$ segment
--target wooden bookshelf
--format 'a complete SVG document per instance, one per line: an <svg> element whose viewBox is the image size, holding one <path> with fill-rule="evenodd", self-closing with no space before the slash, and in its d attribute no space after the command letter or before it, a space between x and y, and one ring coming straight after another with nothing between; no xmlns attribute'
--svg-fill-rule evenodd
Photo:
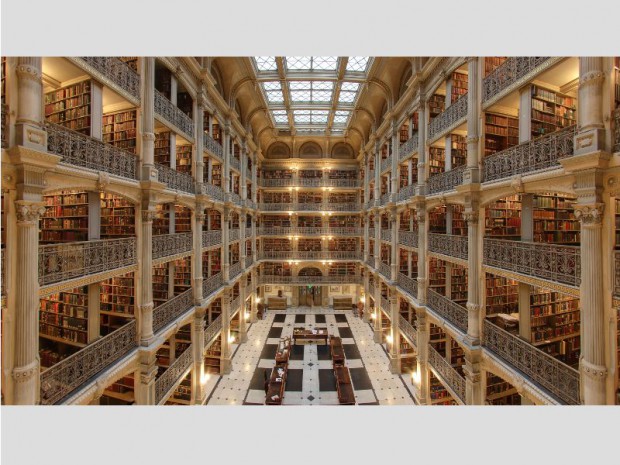
<svg viewBox="0 0 620 465"><path fill-rule="evenodd" d="M446 219L446 206L441 206L435 208L429 212L429 232L434 233L446 234L447 230Z"/></svg>
<svg viewBox="0 0 620 465"><path fill-rule="evenodd" d="M261 219L262 227L271 229L272 228L281 227L285 228L289 228L292 226L291 223L290 216L286 215L265 215L260 218ZM301 216L299 219L301 220Z"/></svg>
<svg viewBox="0 0 620 465"><path fill-rule="evenodd" d="M492 405L521 405L521 397L514 386L490 372L487 372L486 379L486 403Z"/></svg>
<svg viewBox="0 0 620 465"><path fill-rule="evenodd" d="M211 275L209 276L212 276L220 272L221 272L221 254L219 249L209 251L210 255L211 271Z"/></svg>
<svg viewBox="0 0 620 465"><path fill-rule="evenodd" d="M445 110L445 96L443 95L435 94L430 97L428 101L429 117L429 121L431 120L440 114Z"/></svg>
<svg viewBox="0 0 620 465"><path fill-rule="evenodd" d="M486 316L495 316L500 313L505 314L519 313L518 296L518 282L504 277L494 275L486 273Z"/></svg>
<svg viewBox="0 0 620 465"><path fill-rule="evenodd" d="M204 362L205 368L205 373L212 374L220 374L221 352L221 333L214 342L209 346L205 352Z"/></svg>
<svg viewBox="0 0 620 465"><path fill-rule="evenodd" d="M515 195L497 200L489 205L485 211L485 237L501 239L518 240L521 238L521 201L519 195Z"/></svg>
<svg viewBox="0 0 620 465"><path fill-rule="evenodd" d="M100 221L101 229L101 239L111 238L136 237L135 226L135 210L134 206L128 199L113 194L105 193L101 193L101 217Z"/></svg>
<svg viewBox="0 0 620 465"><path fill-rule="evenodd" d="M435 147L431 146L429 149L429 156L430 156L428 165L429 167L429 177L438 174L445 172L445 149L440 147Z"/></svg>
<svg viewBox="0 0 620 465"><path fill-rule="evenodd" d="M452 169L465 165L467 162L467 142L465 136L461 136L457 134L451 134L450 140L451 142L451 165Z"/></svg>
<svg viewBox="0 0 620 465"><path fill-rule="evenodd" d="M580 242L580 225L574 214L573 206L576 199L551 193L534 196L534 242L540 242L570 245L578 245Z"/></svg>
<svg viewBox="0 0 620 465"><path fill-rule="evenodd" d="M153 274L152 278L153 284L153 296L154 308L166 302L169 298L169 268L168 263L161 263L163 264L153 265Z"/></svg>
<svg viewBox="0 0 620 465"><path fill-rule="evenodd" d="M432 257L429 261L429 283L428 287L433 290L442 295L445 295L446 275L446 270L445 263L441 260Z"/></svg>
<svg viewBox="0 0 620 465"><path fill-rule="evenodd" d="M192 232L192 215L191 210L187 207L179 205L175 205L175 232L177 233Z"/></svg>
<svg viewBox="0 0 620 465"><path fill-rule="evenodd" d="M181 145L176 145L176 171L191 174L192 170L192 145L188 144Z"/></svg>
<svg viewBox="0 0 620 465"><path fill-rule="evenodd" d="M88 193L84 191L62 191L52 195L44 195L43 200L46 205L44 214L40 221L40 243L44 244L53 243L83 241L88 240Z"/></svg>
<svg viewBox="0 0 620 465"><path fill-rule="evenodd" d="M189 372L175 389L171 395L164 404L166 405L191 405L192 395L192 372Z"/></svg>
<svg viewBox="0 0 620 465"><path fill-rule="evenodd" d="M616 250L620 250L620 200L615 199L614 202L614 211L615 233L615 241L614 246Z"/></svg>
<svg viewBox="0 0 620 465"><path fill-rule="evenodd" d="M453 72L452 75L451 103L453 103L457 100L463 95L467 94L468 90L468 76L466 73L458 72Z"/></svg>
<svg viewBox="0 0 620 465"><path fill-rule="evenodd" d="M357 171L353 170L345 170L333 169L328 171L328 179L333 180L354 180L358 179Z"/></svg>
<svg viewBox="0 0 620 465"><path fill-rule="evenodd" d="M467 302L468 294L467 273L467 269L463 267L453 264L451 268L451 299L452 301L465 306Z"/></svg>
<svg viewBox="0 0 620 465"><path fill-rule="evenodd" d="M536 85L531 86L531 103L532 107L531 122L531 131L532 139L572 125L576 124L577 99Z"/></svg>
<svg viewBox="0 0 620 465"><path fill-rule="evenodd" d="M519 123L517 118L505 115L493 113L485 113L485 156L498 152L519 144Z"/></svg>
<svg viewBox="0 0 620 465"><path fill-rule="evenodd" d="M495 70L499 66L506 61L507 57L485 57L485 71L484 75L485 77Z"/></svg>
<svg viewBox="0 0 620 465"><path fill-rule="evenodd" d="M135 380L133 374L130 374L113 383L105 389L103 394L100 399L99 404L102 405L133 405L135 402Z"/></svg>
<svg viewBox="0 0 620 465"><path fill-rule="evenodd" d="M431 405L457 405L457 404L449 393L445 388L435 376L433 372L430 372L430 380L429 387L430 393Z"/></svg>
<svg viewBox="0 0 620 465"><path fill-rule="evenodd" d="M350 262L339 262L333 263L329 266L328 272L329 276L352 276L356 274L357 268L357 264Z"/></svg>
<svg viewBox="0 0 620 465"><path fill-rule="evenodd" d="M328 193L328 203L354 203L358 200L357 196L358 194L354 192L339 192L335 193Z"/></svg>
<svg viewBox="0 0 620 465"><path fill-rule="evenodd" d="M137 150L136 142L137 126L137 109L132 109L110 113L103 114L103 132L102 130L103 141L116 147L121 148L135 154Z"/></svg>
<svg viewBox="0 0 620 465"><path fill-rule="evenodd" d="M169 167L171 166L171 148L170 144L171 140L171 133L168 131L166 131L155 133L154 162Z"/></svg>
<svg viewBox="0 0 620 465"><path fill-rule="evenodd" d="M170 234L170 204L157 204L155 208L155 216L153 220L153 235Z"/></svg>
<svg viewBox="0 0 620 465"><path fill-rule="evenodd" d="M87 80L72 85L60 88L45 94L44 101L44 108L46 120L49 122L58 124L89 136L91 135L91 104L92 98L91 81Z"/></svg>
<svg viewBox="0 0 620 465"><path fill-rule="evenodd" d="M340 252L341 251L354 252L360 249L360 245L357 238L334 238L328 241L328 250Z"/></svg>
<svg viewBox="0 0 620 465"><path fill-rule="evenodd" d="M292 194L289 192L263 192L263 199L264 203L292 203ZM301 198L302 194L300 192L300 198L299 202L302 202Z"/></svg>
<svg viewBox="0 0 620 465"><path fill-rule="evenodd" d="M221 224L221 218L222 216L220 212L216 210L209 210L208 214L209 224L209 230L220 230L222 229Z"/></svg>
<svg viewBox="0 0 620 465"><path fill-rule="evenodd" d="M323 175L323 170L301 170L297 173L300 179L322 179ZM286 179L290 179L290 170L277 170L279 171L283 171L284 177L279 179ZM274 171L268 172L273 176ZM275 179L279 178L276 175ZM274 179L272 176L271 180Z"/></svg>
<svg viewBox="0 0 620 465"><path fill-rule="evenodd" d="M463 216L464 210L464 206L459 204L453 204L451 207L452 211L451 230L453 235L467 236L468 232L468 228Z"/></svg>
<svg viewBox="0 0 620 465"><path fill-rule="evenodd" d="M269 276L292 276L292 270L291 265L287 263L273 262L263 262L262 274Z"/></svg>
<svg viewBox="0 0 620 465"><path fill-rule="evenodd" d="M128 274L111 278L101 283L100 296L101 334L105 335L120 327L130 319L135 318L135 292L134 273L128 273Z"/></svg>
<svg viewBox="0 0 620 465"><path fill-rule="evenodd" d="M318 204L322 203L323 198L323 194L320 192L298 192L298 203L311 203Z"/></svg>
<svg viewBox="0 0 620 465"><path fill-rule="evenodd" d="M84 286L72 290L52 294L40 300L39 323L39 336L48 340L81 348L86 346L88 342L88 288Z"/></svg>
<svg viewBox="0 0 620 465"><path fill-rule="evenodd" d="M190 256L182 259L176 260L174 263L174 296L178 295L184 292L192 287L191 259Z"/></svg>
<svg viewBox="0 0 620 465"><path fill-rule="evenodd" d="M223 188L222 179L222 165L219 163L214 162L212 166L212 184L219 187Z"/></svg>

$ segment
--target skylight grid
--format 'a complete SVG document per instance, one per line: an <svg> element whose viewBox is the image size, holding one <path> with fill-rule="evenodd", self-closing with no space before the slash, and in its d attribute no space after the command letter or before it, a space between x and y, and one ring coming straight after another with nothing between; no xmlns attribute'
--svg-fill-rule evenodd
<svg viewBox="0 0 620 465"><path fill-rule="evenodd" d="M277 65L275 57L254 57L257 69L260 71L277 71Z"/></svg>
<svg viewBox="0 0 620 465"><path fill-rule="evenodd" d="M316 103L323 103L330 102L332 98L334 83L330 81L289 81L289 87L291 96L291 100L295 103L303 102Z"/></svg>
<svg viewBox="0 0 620 465"><path fill-rule="evenodd" d="M293 110L294 122L297 124L326 124L328 119L329 114L328 110Z"/></svg>
<svg viewBox="0 0 620 465"><path fill-rule="evenodd" d="M369 61L369 57L349 57L346 68L347 71L360 72L365 72Z"/></svg>
<svg viewBox="0 0 620 465"><path fill-rule="evenodd" d="M287 111L285 110L272 110L272 114L275 122L277 123L275 124L288 124L288 118Z"/></svg>
<svg viewBox="0 0 620 465"><path fill-rule="evenodd" d="M288 70L299 71L321 70L322 71L336 71L338 64L338 57L286 57L286 67Z"/></svg>
<svg viewBox="0 0 620 465"><path fill-rule="evenodd" d="M337 110L334 115L334 119L333 120L334 124L342 125L346 124L348 120L351 113L350 111Z"/></svg>

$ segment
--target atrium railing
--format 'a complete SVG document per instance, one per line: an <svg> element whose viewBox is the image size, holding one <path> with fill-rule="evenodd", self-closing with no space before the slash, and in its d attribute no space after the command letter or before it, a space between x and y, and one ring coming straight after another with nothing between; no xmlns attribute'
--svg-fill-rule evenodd
<svg viewBox="0 0 620 465"><path fill-rule="evenodd" d="M435 194L452 190L456 188L456 186L461 185L463 181L463 174L467 166L463 165L444 172L442 173L436 174L428 178L427 183L429 195Z"/></svg>
<svg viewBox="0 0 620 465"><path fill-rule="evenodd" d="M119 87L138 100L140 100L140 75L127 64L116 57L78 57L81 60L114 84Z"/></svg>
<svg viewBox="0 0 620 465"><path fill-rule="evenodd" d="M613 119L614 117L614 122L613 149L614 152L620 152L620 107L615 109ZM616 86L620 86L620 83L617 82ZM620 73L617 73L617 77L618 76ZM620 79L619 77L616 79Z"/></svg>
<svg viewBox="0 0 620 465"><path fill-rule="evenodd" d="M457 370L450 365L447 360L443 357L430 345L428 347L428 359L429 363L443 379L443 380L459 398L464 404L466 399L465 390L465 379L459 374Z"/></svg>
<svg viewBox="0 0 620 465"><path fill-rule="evenodd" d="M379 271L382 276L386 279L389 280L391 279L391 266L383 262L380 262L380 266Z"/></svg>
<svg viewBox="0 0 620 465"><path fill-rule="evenodd" d="M181 233L157 235L152 235L152 258L155 259L191 251L193 247L193 236L191 232L186 233Z"/></svg>
<svg viewBox="0 0 620 465"><path fill-rule="evenodd" d="M7 104L2 104L1 107L1 148L8 148L8 139L9 117L9 108Z"/></svg>
<svg viewBox="0 0 620 465"><path fill-rule="evenodd" d="M392 162L392 155L391 155L386 158L381 160L380 169L382 173L387 170L391 168Z"/></svg>
<svg viewBox="0 0 620 465"><path fill-rule="evenodd" d="M203 298L207 298L223 285L222 273L218 272L210 277L203 279Z"/></svg>
<svg viewBox="0 0 620 465"><path fill-rule="evenodd" d="M579 383L579 372L516 336L500 328L489 321L484 319L484 331L483 346L494 353L511 366L515 368L567 404L580 404Z"/></svg>
<svg viewBox="0 0 620 465"><path fill-rule="evenodd" d="M385 314L389 318L391 314L390 309L390 307L388 299L382 296L381 299L381 308Z"/></svg>
<svg viewBox="0 0 620 465"><path fill-rule="evenodd" d="M213 341L213 340L222 329L222 321L221 314L204 330L204 348L206 349Z"/></svg>
<svg viewBox="0 0 620 465"><path fill-rule="evenodd" d="M432 289L427 289L427 306L461 330L466 333L468 324L468 314L466 308L452 301L446 297L438 293Z"/></svg>
<svg viewBox="0 0 620 465"><path fill-rule="evenodd" d="M418 290L417 281L413 278L411 278L402 273L399 273L397 279L398 285L404 290L412 296L412 297L417 298L418 294Z"/></svg>
<svg viewBox="0 0 620 465"><path fill-rule="evenodd" d="M237 158L233 156L231 156L230 159L230 166L238 171L240 171L240 160Z"/></svg>
<svg viewBox="0 0 620 465"><path fill-rule="evenodd" d="M314 259L337 260L343 259L360 260L362 259L361 253L356 251L300 251L296 252L292 251L265 251L259 253L259 260L266 260L274 259L278 260L299 259Z"/></svg>
<svg viewBox="0 0 620 465"><path fill-rule="evenodd" d="M334 276L285 276L263 275L259 277L259 284L263 285L276 284L362 284L362 279L360 275Z"/></svg>
<svg viewBox="0 0 620 465"><path fill-rule="evenodd" d="M415 328L401 315L399 315L399 327L401 331L410 342L417 347L417 332Z"/></svg>
<svg viewBox="0 0 620 465"><path fill-rule="evenodd" d="M209 134L205 133L203 138L204 148L208 151L221 158L223 157L223 151L222 146L219 142L212 138Z"/></svg>
<svg viewBox="0 0 620 465"><path fill-rule="evenodd" d="M241 207L245 206L244 205L244 202L240 195L234 192L229 192L230 197L230 201L235 204Z"/></svg>
<svg viewBox="0 0 620 465"><path fill-rule="evenodd" d="M160 404L164 399L166 395L179 380L180 377L189 369L193 362L192 351L192 344L189 344L181 355L177 358L173 362L160 377L155 380L155 403Z"/></svg>
<svg viewBox="0 0 620 465"><path fill-rule="evenodd" d="M520 83L534 76L542 66L547 64L553 57L509 57L508 59L483 79L482 90L482 102L484 103L496 97L510 89L518 87Z"/></svg>
<svg viewBox="0 0 620 465"><path fill-rule="evenodd" d="M613 295L620 299L620 252L616 251L614 254L614 282Z"/></svg>
<svg viewBox="0 0 620 465"><path fill-rule="evenodd" d="M192 142L194 138L194 124L192 119L160 92L156 88L154 91L154 112L181 131Z"/></svg>
<svg viewBox="0 0 620 465"><path fill-rule="evenodd" d="M401 161L416 152L417 152L418 148L419 137L417 132L414 132L410 138L400 146L399 153L399 158Z"/></svg>
<svg viewBox="0 0 620 465"><path fill-rule="evenodd" d="M463 94L453 103L437 116L431 120L428 129L428 138L431 141L452 130L465 121L468 109L468 94Z"/></svg>
<svg viewBox="0 0 620 465"><path fill-rule="evenodd" d="M230 279L233 279L240 274L241 274L241 262L236 262L238 263L231 264L230 267L229 273Z"/></svg>
<svg viewBox="0 0 620 465"><path fill-rule="evenodd" d="M387 229L382 229L380 232L380 236L382 241L389 242L391 242L391 230Z"/></svg>
<svg viewBox="0 0 620 465"><path fill-rule="evenodd" d="M238 228L234 228L236 229L230 229L229 232L229 243L232 242L238 241L240 237L240 229Z"/></svg>
<svg viewBox="0 0 620 465"><path fill-rule="evenodd" d="M222 241L222 230L212 230L210 231L203 231L202 236L202 247L211 247L221 245Z"/></svg>
<svg viewBox="0 0 620 465"><path fill-rule="evenodd" d="M380 205L382 205L382 206L387 204L390 202L391 194L390 192L385 192L387 193L382 194L380 198Z"/></svg>
<svg viewBox="0 0 620 465"><path fill-rule="evenodd" d="M204 184L205 189L205 193L211 197L216 200L222 201L223 203L224 199L224 191L219 186L207 183Z"/></svg>
<svg viewBox="0 0 620 465"><path fill-rule="evenodd" d="M231 302L230 311L231 319L235 316L234 314L239 310L240 304L240 296L238 296Z"/></svg>
<svg viewBox="0 0 620 465"><path fill-rule="evenodd" d="M417 248L418 246L419 235L417 231L399 231L398 234L399 240L399 244L409 247Z"/></svg>
<svg viewBox="0 0 620 465"><path fill-rule="evenodd" d="M62 162L76 166L109 173L118 176L135 180L138 176L138 158L132 153L56 124L47 122L45 126L48 138L48 152L62 157Z"/></svg>
<svg viewBox="0 0 620 465"><path fill-rule="evenodd" d="M106 368L119 360L137 346L137 338L136 321L132 320L120 328L94 342L83 349L73 354L51 367L42 372L40 376L40 399L42 405L51 405L60 401L73 391Z"/></svg>
<svg viewBox="0 0 620 465"><path fill-rule="evenodd" d="M136 238L130 238L95 240L79 242L43 245L39 245L39 284L42 286L74 278L98 273L137 264Z"/></svg>
<svg viewBox="0 0 620 465"><path fill-rule="evenodd" d="M363 229L359 227L300 227L296 228L292 227L263 227L257 229L257 235L262 236L285 236L290 235L313 236L320 236L324 235L331 236L343 235L352 236L363 236Z"/></svg>
<svg viewBox="0 0 620 465"><path fill-rule="evenodd" d="M530 276L573 286L579 286L581 281L580 258L580 247L551 244L485 238L483 242L483 263L486 265Z"/></svg>
<svg viewBox="0 0 620 465"><path fill-rule="evenodd" d="M369 283L369 295L372 296L372 297L374 301L375 295L375 287L373 282Z"/></svg>
<svg viewBox="0 0 620 465"><path fill-rule="evenodd" d="M559 160L574 155L574 137L576 133L576 125L571 126L485 157L483 161L484 175L484 182L488 182L511 177L521 174L528 174L542 170L560 167Z"/></svg>
<svg viewBox="0 0 620 465"><path fill-rule="evenodd" d="M193 177L187 173L180 172L168 166L156 163L155 166L158 171L158 181L167 185L169 189L182 191L191 194L195 193L195 182Z"/></svg>
<svg viewBox="0 0 620 465"><path fill-rule="evenodd" d="M429 251L432 252L466 260L468 259L468 237L455 235L433 233L429 233L428 238L428 243Z"/></svg>
<svg viewBox="0 0 620 465"><path fill-rule="evenodd" d="M361 204L357 203L262 203L257 207L263 211L340 211L354 211L356 212L361 210Z"/></svg>
<svg viewBox="0 0 620 465"><path fill-rule="evenodd" d="M153 309L153 332L156 332L170 323L187 311L193 307L193 289L190 288L185 291Z"/></svg>
<svg viewBox="0 0 620 465"><path fill-rule="evenodd" d="M246 255L245 260L245 268L248 269L251 267L254 262L252 254L248 254L250 255Z"/></svg>
<svg viewBox="0 0 620 465"><path fill-rule="evenodd" d="M415 195L416 184L414 183L401 188L400 189L397 197L398 201L405 201L409 199L411 197Z"/></svg>

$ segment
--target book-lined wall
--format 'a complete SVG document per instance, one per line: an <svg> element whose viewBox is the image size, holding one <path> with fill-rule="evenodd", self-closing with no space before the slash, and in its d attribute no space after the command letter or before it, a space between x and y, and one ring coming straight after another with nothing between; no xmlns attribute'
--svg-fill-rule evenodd
<svg viewBox="0 0 620 465"><path fill-rule="evenodd" d="M467 268L454 264L452 264L451 269L451 300L463 306L465 306L467 302L468 294L467 285L468 287L467 278Z"/></svg>
<svg viewBox="0 0 620 465"><path fill-rule="evenodd" d="M491 372L487 372L486 377L486 403L490 405L521 405L521 397L518 393L515 387L500 377L495 375Z"/></svg>
<svg viewBox="0 0 620 465"><path fill-rule="evenodd" d="M357 264L352 262L337 262L330 265L329 264L328 273L329 276L350 276L355 275L358 269Z"/></svg>
<svg viewBox="0 0 620 465"><path fill-rule="evenodd" d="M429 98L428 103L429 117L429 121L434 118L445 110L445 95L435 94Z"/></svg>
<svg viewBox="0 0 620 465"><path fill-rule="evenodd" d="M102 130L103 141L110 144L128 151L135 154L137 149L136 146L137 122L137 109L108 113L103 114L103 132Z"/></svg>
<svg viewBox="0 0 620 465"><path fill-rule="evenodd" d="M519 122L518 118L500 114L487 112L485 115L485 156L498 152L519 144Z"/></svg>
<svg viewBox="0 0 620 465"><path fill-rule="evenodd" d="M463 95L467 94L468 90L468 74L461 72L453 72L452 75L451 101L453 103L457 100Z"/></svg>
<svg viewBox="0 0 620 465"><path fill-rule="evenodd" d="M39 325L39 338L77 348L85 347L88 342L88 288L85 286L51 294L40 300ZM55 346L51 347L47 346L49 352L62 354L66 347L59 348ZM47 353L47 357L54 357Z"/></svg>
<svg viewBox="0 0 620 465"><path fill-rule="evenodd" d="M87 80L75 84L57 89L51 92L46 93L44 99L44 105L45 117L48 122L59 124L65 127L79 132L89 136L91 135L91 103L92 99L91 88L91 81Z"/></svg>
<svg viewBox="0 0 620 465"><path fill-rule="evenodd" d="M46 203L45 212L40 220L40 233L39 240L41 244L82 241L88 240L88 218L89 212L88 193L84 191L73 191L67 190L51 195L44 195L42 200Z"/></svg>
<svg viewBox="0 0 620 465"><path fill-rule="evenodd" d="M531 86L532 123L531 132L533 138L551 133L557 130L576 124L577 99L536 85Z"/></svg>
<svg viewBox="0 0 620 465"><path fill-rule="evenodd" d="M101 193L101 238L104 239L109 238L109 239L135 236L135 209L132 203L128 199L108 193Z"/></svg>
<svg viewBox="0 0 620 465"><path fill-rule="evenodd" d="M429 176L431 176L445 172L445 148L432 146L429 149L429 159L428 163L429 169Z"/></svg>
<svg viewBox="0 0 620 465"><path fill-rule="evenodd" d="M338 252L342 251L353 252L359 250L360 246L358 239L354 238L335 238L328 240L328 250Z"/></svg>
<svg viewBox="0 0 620 465"><path fill-rule="evenodd" d="M451 153L451 165L452 169L461 166L465 165L467 162L467 144L466 137L454 133L450 135Z"/></svg>
<svg viewBox="0 0 620 465"><path fill-rule="evenodd" d="M154 308L166 302L169 298L169 284L170 276L168 263L163 263L161 264L153 265L152 286L153 284L153 296Z"/></svg>
<svg viewBox="0 0 620 465"><path fill-rule="evenodd" d="M107 334L121 327L131 319L135 318L134 311L135 297L134 273L128 273L128 274L111 278L101 283L100 294L100 317L101 335Z"/></svg>
<svg viewBox="0 0 620 465"><path fill-rule="evenodd" d="M445 262L436 258L431 257L429 261L429 281L428 288L433 290L441 295L445 295L446 269Z"/></svg>
<svg viewBox="0 0 620 465"><path fill-rule="evenodd" d="M495 70L499 66L506 61L507 57L485 57L485 71L484 75L485 77Z"/></svg>

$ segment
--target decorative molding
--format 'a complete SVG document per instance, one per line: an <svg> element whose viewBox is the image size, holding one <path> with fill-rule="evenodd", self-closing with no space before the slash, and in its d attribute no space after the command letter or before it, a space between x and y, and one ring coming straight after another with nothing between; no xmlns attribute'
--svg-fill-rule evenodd
<svg viewBox="0 0 620 465"><path fill-rule="evenodd" d="M596 203L592 205L586 205L574 204L574 214L577 219L583 224L588 225L601 225L603 220L604 211L605 203Z"/></svg>
<svg viewBox="0 0 620 465"><path fill-rule="evenodd" d="M45 212L45 202L35 202L23 200L15 200L15 209L18 225L29 226L38 226L38 222L40 218Z"/></svg>

